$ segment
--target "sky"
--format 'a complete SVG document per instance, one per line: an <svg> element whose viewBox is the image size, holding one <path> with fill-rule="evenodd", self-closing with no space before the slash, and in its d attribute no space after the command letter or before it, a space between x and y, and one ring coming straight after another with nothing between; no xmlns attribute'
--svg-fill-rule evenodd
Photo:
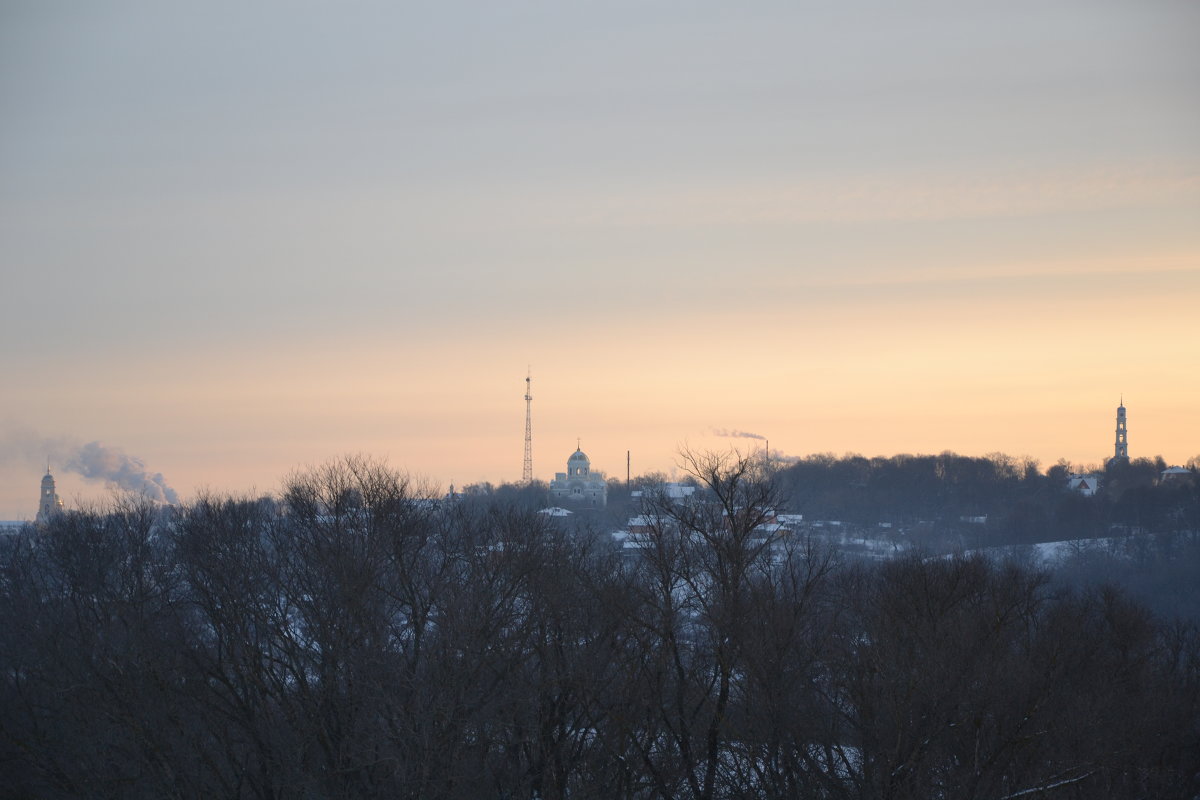
<svg viewBox="0 0 1200 800"><path fill-rule="evenodd" d="M369 454L436 487L521 479L527 374L532 374L534 476L548 481L579 444L611 476L675 470L680 449L770 448L773 454L996 453L1096 465L1112 454L1116 404L1128 406L1130 454L1181 463L1200 454L1200 47L1200 5L1192 0L1040 0L1036 2L445 2L60 2L0 0L0 519L32 518L47 459L68 506L104 500L116 473L145 475L185 500L203 491L249 495L277 491L286 474L348 454ZM80 453L102 456L114 470L89 471Z"/></svg>

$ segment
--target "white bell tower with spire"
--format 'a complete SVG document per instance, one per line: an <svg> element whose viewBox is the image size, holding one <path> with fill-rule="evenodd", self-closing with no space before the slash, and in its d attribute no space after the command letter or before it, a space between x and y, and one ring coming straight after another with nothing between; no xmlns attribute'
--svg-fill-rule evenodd
<svg viewBox="0 0 1200 800"><path fill-rule="evenodd" d="M1116 421L1114 459L1128 460L1128 447L1127 430L1126 409L1123 404L1123 395L1117 410Z"/></svg>
<svg viewBox="0 0 1200 800"><path fill-rule="evenodd" d="M35 520L39 523L46 523L55 515L62 512L63 504L56 492L56 485L48 464L47 471L41 482L41 491L38 511Z"/></svg>

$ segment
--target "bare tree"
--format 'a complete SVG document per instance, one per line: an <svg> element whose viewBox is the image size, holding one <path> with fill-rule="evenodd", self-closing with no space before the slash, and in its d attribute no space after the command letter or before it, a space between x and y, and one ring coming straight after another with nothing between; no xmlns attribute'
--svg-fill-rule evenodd
<svg viewBox="0 0 1200 800"><path fill-rule="evenodd" d="M0 542L0 778L8 795L44 797L291 797L524 798L530 800L752 798L1194 798L1200 790L1200 639L1193 625L1163 623L1114 588L1067 593L1037 571L974 557L908 557L880 563L848 563L774 523L779 494L760 463L740 455L683 453L683 465L700 489L688 499L649 493L641 510L648 532L614 548L607 533L563 528L527 508L498 500L441 505L403 475L374 460L354 456L293 474L278 499L206 496L170 513L126 497L109 508L69 513Z"/></svg>
<svg viewBox="0 0 1200 800"><path fill-rule="evenodd" d="M774 533L766 526L774 517L779 498L760 461L737 453L709 454L683 451L682 466L703 488L703 498L681 504L661 493L648 495L642 513L652 530L631 567L623 612L628 623L623 647L630 662L630 684L627 689L634 714L621 713L626 740L643 765L651 790L663 797L713 798L726 778L722 773L730 728L731 706L740 683L745 680L746 622L752 612L754 580L769 570Z"/></svg>

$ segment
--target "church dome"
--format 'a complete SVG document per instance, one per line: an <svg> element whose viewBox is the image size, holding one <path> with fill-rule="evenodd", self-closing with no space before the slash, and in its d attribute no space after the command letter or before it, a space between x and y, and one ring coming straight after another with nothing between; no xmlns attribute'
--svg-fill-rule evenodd
<svg viewBox="0 0 1200 800"><path fill-rule="evenodd" d="M561 498L573 503L579 503L598 508L605 507L607 496L607 483L603 472L592 472L590 460L577 441L577 448L568 458L566 471L557 473L555 478L550 484L551 497Z"/></svg>

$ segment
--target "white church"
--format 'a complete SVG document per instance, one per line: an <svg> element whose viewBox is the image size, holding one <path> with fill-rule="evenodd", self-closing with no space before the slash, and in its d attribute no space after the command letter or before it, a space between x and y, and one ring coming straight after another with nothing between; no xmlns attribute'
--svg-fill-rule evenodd
<svg viewBox="0 0 1200 800"><path fill-rule="evenodd" d="M577 445L577 449L568 459L566 472L558 472L550 483L550 495L555 500L562 500L575 504L598 508L605 507L607 500L607 481L603 472L591 470L589 457Z"/></svg>

